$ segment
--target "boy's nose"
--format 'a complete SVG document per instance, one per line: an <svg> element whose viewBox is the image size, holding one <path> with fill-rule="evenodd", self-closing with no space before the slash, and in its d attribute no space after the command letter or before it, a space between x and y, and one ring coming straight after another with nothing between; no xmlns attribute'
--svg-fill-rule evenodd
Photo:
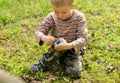
<svg viewBox="0 0 120 83"><path fill-rule="evenodd" d="M56 14L58 18L60 18L60 14L58 14L60 13Z"/></svg>

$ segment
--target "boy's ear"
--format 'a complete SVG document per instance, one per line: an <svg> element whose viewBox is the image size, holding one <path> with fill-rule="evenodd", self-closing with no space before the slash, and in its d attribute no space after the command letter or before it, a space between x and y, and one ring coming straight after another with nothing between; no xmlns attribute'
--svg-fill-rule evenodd
<svg viewBox="0 0 120 83"><path fill-rule="evenodd" d="M72 3L71 8L73 8L77 5L75 3Z"/></svg>

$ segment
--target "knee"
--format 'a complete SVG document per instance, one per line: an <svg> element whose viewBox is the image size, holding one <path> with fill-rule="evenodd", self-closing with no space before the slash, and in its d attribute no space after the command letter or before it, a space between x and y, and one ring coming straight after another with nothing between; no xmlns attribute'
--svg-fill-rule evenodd
<svg viewBox="0 0 120 83"><path fill-rule="evenodd" d="M66 74L71 77L74 78L80 78L81 74L81 70L76 69L72 68L74 69L70 68L66 70Z"/></svg>

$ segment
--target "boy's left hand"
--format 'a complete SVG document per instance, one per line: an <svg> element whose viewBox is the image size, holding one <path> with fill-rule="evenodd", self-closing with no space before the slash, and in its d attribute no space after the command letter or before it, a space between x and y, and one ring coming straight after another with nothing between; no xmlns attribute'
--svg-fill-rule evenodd
<svg viewBox="0 0 120 83"><path fill-rule="evenodd" d="M61 43L60 44L56 44L55 42L54 46L55 50L60 51L67 50L72 48L72 44L71 43L67 43L67 41L65 39L61 38L59 39Z"/></svg>

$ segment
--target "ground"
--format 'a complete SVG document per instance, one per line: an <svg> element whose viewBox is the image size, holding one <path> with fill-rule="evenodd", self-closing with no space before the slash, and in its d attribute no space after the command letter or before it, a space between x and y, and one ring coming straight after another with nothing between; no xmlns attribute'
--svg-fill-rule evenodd
<svg viewBox="0 0 120 83"><path fill-rule="evenodd" d="M40 72L36 74L30 72L29 68L31 64L35 63L39 62L38 61L42 56L42 54L46 52L48 48L46 45L40 46L38 44L35 39L34 34L36 30L39 26L40 24L47 14L53 10L49 0L0 0L0 54L0 69L2 69L19 78L23 79L28 83L32 82L29 80L41 80L38 82L47 83L51 82L60 83L64 83L62 82L69 83L76 82L80 81L80 83L120 83L120 0L93 0L95 1L89 0L75 0L76 4L75 8L84 13L86 17L88 25L88 40L89 40L86 46L86 51L83 58L83 71L80 79L76 80L74 80L70 78L63 75L61 71L56 71L56 66L52 71L44 72L46 73Z"/></svg>

